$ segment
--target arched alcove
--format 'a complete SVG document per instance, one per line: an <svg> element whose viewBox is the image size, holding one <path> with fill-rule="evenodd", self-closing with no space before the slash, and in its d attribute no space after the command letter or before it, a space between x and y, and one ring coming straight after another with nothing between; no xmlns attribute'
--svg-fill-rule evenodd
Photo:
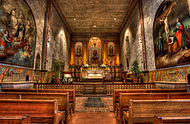
<svg viewBox="0 0 190 124"><path fill-rule="evenodd" d="M36 70L40 69L40 54L38 53L36 57L35 69L38 69Z"/></svg>
<svg viewBox="0 0 190 124"><path fill-rule="evenodd" d="M190 63L190 42L189 38L190 34L190 19L189 15L190 15L189 4L188 0L165 0L160 6L158 10L157 11L154 22L153 32L154 44L155 58L156 64L156 68L162 68L181 65L188 64ZM179 18L179 20L176 19Z"/></svg>

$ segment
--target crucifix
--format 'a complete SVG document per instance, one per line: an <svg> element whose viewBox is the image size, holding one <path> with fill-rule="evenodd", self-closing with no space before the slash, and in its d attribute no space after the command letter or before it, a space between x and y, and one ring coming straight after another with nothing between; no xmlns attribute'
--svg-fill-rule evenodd
<svg viewBox="0 0 190 124"><path fill-rule="evenodd" d="M176 1L172 3L169 7L164 10L162 14L158 17L157 21L161 22L159 23L164 23L165 27L166 36L167 40L168 43L169 41L169 34L170 30L169 32L169 26L168 17L171 12L172 8L176 5Z"/></svg>

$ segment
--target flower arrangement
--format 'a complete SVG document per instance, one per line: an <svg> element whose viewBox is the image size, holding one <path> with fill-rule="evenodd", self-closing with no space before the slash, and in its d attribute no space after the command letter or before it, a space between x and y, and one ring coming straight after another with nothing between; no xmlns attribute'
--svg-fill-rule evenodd
<svg viewBox="0 0 190 124"><path fill-rule="evenodd" d="M101 64L100 67L102 68L106 68L107 66L105 64Z"/></svg>
<svg viewBox="0 0 190 124"><path fill-rule="evenodd" d="M85 64L81 67L85 68L89 68L89 65L87 64Z"/></svg>

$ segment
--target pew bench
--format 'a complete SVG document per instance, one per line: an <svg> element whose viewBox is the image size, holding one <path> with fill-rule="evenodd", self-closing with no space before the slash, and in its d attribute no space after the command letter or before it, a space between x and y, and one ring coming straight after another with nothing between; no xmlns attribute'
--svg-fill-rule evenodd
<svg viewBox="0 0 190 124"><path fill-rule="evenodd" d="M189 116L190 110L190 99L185 99L187 100L181 99L177 100L171 99L173 100L130 100L129 111L123 113L128 124L141 123L153 123L154 121L154 115L165 116Z"/></svg>
<svg viewBox="0 0 190 124"><path fill-rule="evenodd" d="M22 116L0 116L0 124L31 124L31 119L29 115L26 115Z"/></svg>
<svg viewBox="0 0 190 124"><path fill-rule="evenodd" d="M118 112L117 111L116 107L118 107L119 99L120 92L121 93L170 93L175 92L173 93L180 92L187 92L187 89L116 89L115 91L114 89L113 98L113 108L114 112Z"/></svg>
<svg viewBox="0 0 190 124"><path fill-rule="evenodd" d="M64 115L63 112L59 112L58 109L58 103L56 99L54 100L27 100L9 99L0 99L0 116L6 116L25 115L29 115L31 118L31 123L46 123L57 124L61 123L62 124L64 123L63 120Z"/></svg>
<svg viewBox="0 0 190 124"><path fill-rule="evenodd" d="M67 123L71 118L70 114L69 101L69 97L68 93L34 93L18 92L0 92L0 99L23 99L40 100L52 100L57 99L58 103L58 110L63 112L64 116L64 119L63 120Z"/></svg>
<svg viewBox="0 0 190 124"><path fill-rule="evenodd" d="M118 111L117 117L120 122L122 121L122 120L123 114L122 116L123 111L129 111L129 104L131 99L134 100L152 100L167 99L190 99L190 93L120 93L120 97L119 106L117 111Z"/></svg>
<svg viewBox="0 0 190 124"><path fill-rule="evenodd" d="M154 118L154 124L169 124L173 123L178 124L190 123L190 116L186 116L180 117L182 116L176 117L178 116L168 117L161 117L157 115L155 115Z"/></svg>
<svg viewBox="0 0 190 124"><path fill-rule="evenodd" d="M75 89L21 89L7 88L2 88L1 91L4 92L27 92L42 93L69 93L69 102L72 109L71 111L74 112L75 110L75 104L76 100L75 93Z"/></svg>

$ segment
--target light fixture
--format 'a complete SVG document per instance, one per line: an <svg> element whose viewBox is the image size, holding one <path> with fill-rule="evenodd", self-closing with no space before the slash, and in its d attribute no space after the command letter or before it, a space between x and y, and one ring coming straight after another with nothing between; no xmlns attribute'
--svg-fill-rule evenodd
<svg viewBox="0 0 190 124"><path fill-rule="evenodd" d="M93 25L94 28L96 28L96 25Z"/></svg>
<svg viewBox="0 0 190 124"><path fill-rule="evenodd" d="M114 18L114 20L117 20L117 18Z"/></svg>
<svg viewBox="0 0 190 124"><path fill-rule="evenodd" d="M76 18L72 19L75 21L76 21Z"/></svg>

